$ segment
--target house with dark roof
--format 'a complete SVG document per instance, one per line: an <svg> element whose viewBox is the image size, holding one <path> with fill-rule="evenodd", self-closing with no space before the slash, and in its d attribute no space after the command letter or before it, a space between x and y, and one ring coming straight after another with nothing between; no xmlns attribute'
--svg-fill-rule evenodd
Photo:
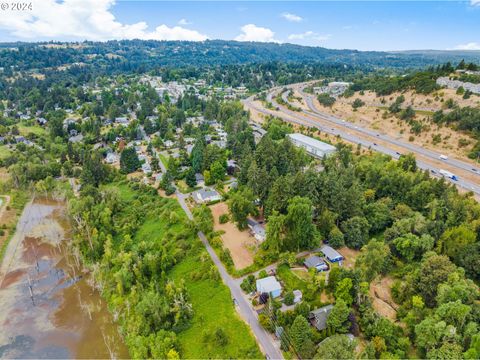
<svg viewBox="0 0 480 360"><path fill-rule="evenodd" d="M330 262L338 262L343 260L344 258L341 254L331 247L327 245L323 245L320 250L327 258Z"/></svg>
<svg viewBox="0 0 480 360"><path fill-rule="evenodd" d="M318 256L314 255L313 255L311 256L310 256L304 260L304 264L307 269L315 268L317 272L326 271L330 268L328 266L323 259Z"/></svg>
<svg viewBox="0 0 480 360"><path fill-rule="evenodd" d="M309 320L312 326L313 326L318 329L317 330L321 331L327 328L327 320L329 315L333 308L333 305L328 305L314 310L309 313Z"/></svg>

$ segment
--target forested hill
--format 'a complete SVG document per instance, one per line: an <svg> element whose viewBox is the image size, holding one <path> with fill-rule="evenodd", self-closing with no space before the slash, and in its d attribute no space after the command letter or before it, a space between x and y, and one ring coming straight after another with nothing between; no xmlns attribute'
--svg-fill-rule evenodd
<svg viewBox="0 0 480 360"><path fill-rule="evenodd" d="M160 66L170 66L175 67L225 65L253 63L262 63L276 61L280 62L303 63L307 62L338 63L349 65L360 65L376 67L411 68L443 63L449 61L458 63L462 59L468 61L479 62L480 52L468 51L422 51L400 52L382 52L347 50L335 50L318 47L311 47L289 44L261 43L212 40L201 42L171 41L152 41L133 40L127 41L68 43L0 43L0 62L5 69L14 66L16 70L42 69L70 64L90 64L113 69L147 70Z"/></svg>

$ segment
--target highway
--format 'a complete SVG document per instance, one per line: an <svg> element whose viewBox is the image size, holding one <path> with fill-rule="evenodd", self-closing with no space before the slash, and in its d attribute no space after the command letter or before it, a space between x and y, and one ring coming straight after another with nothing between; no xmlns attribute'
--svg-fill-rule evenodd
<svg viewBox="0 0 480 360"><path fill-rule="evenodd" d="M416 156L417 166L422 169L429 171L432 176L440 177L440 169L448 170L457 175L458 181L446 179L455 185L465 190L474 192L476 196L480 196L480 177L474 167L467 163L455 159L439 160L440 154L377 132L373 130L357 126L337 117L319 111L314 105L312 96L303 92L304 83L291 85L287 87L299 91L305 101L309 110L293 111L277 103L274 98L283 88L273 88L267 95L267 101L280 111L270 110L253 102L253 97L243 100L244 105L249 108L265 115L271 115L279 117L285 121L300 125L316 128L325 133L340 137L350 143L357 144L388 155L395 159L399 158L401 154L412 153ZM464 174L479 180L479 181L472 181L463 177ZM283 101L289 102L285 91L282 95Z"/></svg>

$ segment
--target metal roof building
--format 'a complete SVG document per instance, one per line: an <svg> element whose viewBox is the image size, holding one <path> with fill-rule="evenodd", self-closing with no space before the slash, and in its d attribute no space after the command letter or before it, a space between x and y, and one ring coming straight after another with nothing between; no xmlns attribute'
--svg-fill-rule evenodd
<svg viewBox="0 0 480 360"><path fill-rule="evenodd" d="M315 157L321 158L328 155L332 154L337 150L334 146L299 133L292 134L287 135L295 146L303 148L307 151L306 152Z"/></svg>
<svg viewBox="0 0 480 360"><path fill-rule="evenodd" d="M341 254L331 247L326 245L325 245L321 247L321 251L327 258L330 262L337 262L343 260L344 258Z"/></svg>
<svg viewBox="0 0 480 360"><path fill-rule="evenodd" d="M261 293L268 293L273 298L275 298L281 295L282 288L281 285L274 276L270 276L268 277L256 280L256 287L258 292Z"/></svg>

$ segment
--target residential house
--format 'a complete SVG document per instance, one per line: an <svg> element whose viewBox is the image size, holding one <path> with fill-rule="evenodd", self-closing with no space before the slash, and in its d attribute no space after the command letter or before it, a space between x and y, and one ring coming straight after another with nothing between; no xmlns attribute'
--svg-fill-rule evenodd
<svg viewBox="0 0 480 360"><path fill-rule="evenodd" d="M198 203L207 203L220 200L223 198L221 196L216 190L208 188L203 188L192 193L194 200Z"/></svg>
<svg viewBox="0 0 480 360"><path fill-rule="evenodd" d="M265 241L266 237L266 231L263 225L262 225L252 218L247 218L247 224L252 234L255 238L257 241L261 242Z"/></svg>
<svg viewBox="0 0 480 360"><path fill-rule="evenodd" d="M317 330L321 331L327 328L327 320L329 315L333 308L333 305L328 305L314 310L309 313L309 320L312 326L316 327L318 329Z"/></svg>
<svg viewBox="0 0 480 360"><path fill-rule="evenodd" d="M119 161L119 155L113 152L109 152L106 156L106 160L105 158L106 163L111 164L115 163Z"/></svg>
<svg viewBox="0 0 480 360"><path fill-rule="evenodd" d="M327 245L323 245L320 250L327 258L330 262L338 262L343 260L344 258L341 254L331 247Z"/></svg>
<svg viewBox="0 0 480 360"><path fill-rule="evenodd" d="M272 298L276 298L280 296L282 291L282 287L281 285L275 277L276 276L270 276L268 277L256 280L256 286L257 292L261 294L265 293L269 294Z"/></svg>
<svg viewBox="0 0 480 360"><path fill-rule="evenodd" d="M317 272L325 271L329 269L328 265L327 265L323 259L315 255L312 255L305 259L304 264L307 269L311 269L312 268L316 269Z"/></svg>
<svg viewBox="0 0 480 360"><path fill-rule="evenodd" d="M204 176L200 173L196 173L195 176L196 181L197 185L203 187L204 185Z"/></svg>

